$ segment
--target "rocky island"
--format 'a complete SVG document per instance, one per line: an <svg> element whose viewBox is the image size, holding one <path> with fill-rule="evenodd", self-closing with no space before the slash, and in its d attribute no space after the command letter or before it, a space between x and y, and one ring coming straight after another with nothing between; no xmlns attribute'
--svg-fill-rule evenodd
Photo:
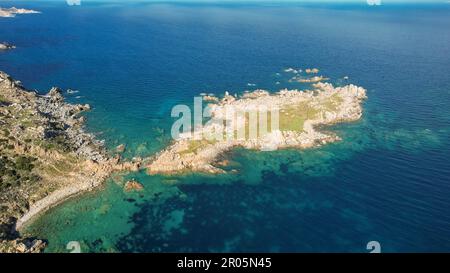
<svg viewBox="0 0 450 273"><path fill-rule="evenodd" d="M249 149L269 150L287 148L306 148L323 145L341 139L333 133L317 130L317 126L349 121L356 121L362 117L362 103L366 96L366 89L351 84L341 87L335 87L329 83L318 82L312 85L313 90L282 90L274 94L261 90L246 93L240 97L225 95L222 99L207 97L207 101L211 102L211 117L221 121L209 123L201 129L194 130L192 134L184 134L170 146L158 154L147 166L149 174L171 174L191 171L211 173L219 173L224 172L218 164L223 154L235 147L243 147ZM251 137L248 133L250 116L247 114L262 107L277 109L277 128L273 128L266 133ZM237 117L233 115L231 119L224 114L229 107L235 112L248 113ZM208 137L219 132L225 136L219 139ZM235 136L238 130L246 132L240 138ZM274 121L268 118L268 128ZM260 122L254 127L261 127ZM310 73L319 72L315 70Z"/></svg>
<svg viewBox="0 0 450 273"><path fill-rule="evenodd" d="M13 7L11 8L1 8L0 6L0 17L15 17L17 13L18 14L32 14L41 13L38 11L32 10L20 8Z"/></svg>
<svg viewBox="0 0 450 273"><path fill-rule="evenodd" d="M16 48L15 46L5 42L1 43L0 44L0 50L7 50Z"/></svg>
<svg viewBox="0 0 450 273"><path fill-rule="evenodd" d="M141 163L139 159L131 162L122 162L119 155L109 156L102 141L96 140L93 135L85 132L83 128L84 118L81 113L90 109L89 105L69 104L65 102L60 89L55 87L50 90L46 95L40 95L36 92L27 90L20 83L5 73L0 71L0 228L0 252L40 252L45 246L45 241L21 237L19 231L27 221L51 207L76 194L93 189L101 184L113 172L138 170Z"/></svg>

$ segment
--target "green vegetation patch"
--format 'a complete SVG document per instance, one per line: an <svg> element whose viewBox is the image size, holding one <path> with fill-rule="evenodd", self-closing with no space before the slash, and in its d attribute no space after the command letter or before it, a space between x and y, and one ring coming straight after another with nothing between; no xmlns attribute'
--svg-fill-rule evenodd
<svg viewBox="0 0 450 273"><path fill-rule="evenodd" d="M0 156L0 192L12 186L16 186L21 185L39 180L39 177L33 173L35 165L36 158L33 157L21 156L11 158L7 156Z"/></svg>
<svg viewBox="0 0 450 273"><path fill-rule="evenodd" d="M280 131L288 131L303 132L304 122L309 119L313 119L317 118L319 111L313 107L311 107L308 102L304 102L297 104L288 106L285 108L280 109L279 118L279 123Z"/></svg>

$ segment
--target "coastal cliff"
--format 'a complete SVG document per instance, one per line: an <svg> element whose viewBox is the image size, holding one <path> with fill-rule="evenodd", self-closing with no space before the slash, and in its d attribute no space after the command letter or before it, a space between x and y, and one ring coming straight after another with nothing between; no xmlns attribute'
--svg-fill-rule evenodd
<svg viewBox="0 0 450 273"><path fill-rule="evenodd" d="M102 141L96 140L94 136L83 130L84 118L81 113L90 109L89 105L69 104L65 102L60 89L55 87L50 90L45 96L25 89L20 82L13 79L5 73L0 71L0 230L0 252L41 252L45 246L45 241L32 238L21 238L19 231L25 223L40 213L68 198L81 192L91 190L100 185L113 172L138 170L141 163L137 161L133 162L122 162L119 156L109 157Z"/></svg>

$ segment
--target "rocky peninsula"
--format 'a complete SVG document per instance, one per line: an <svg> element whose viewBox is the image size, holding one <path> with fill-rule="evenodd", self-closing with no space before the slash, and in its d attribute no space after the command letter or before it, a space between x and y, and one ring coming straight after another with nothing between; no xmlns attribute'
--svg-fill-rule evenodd
<svg viewBox="0 0 450 273"><path fill-rule="evenodd" d="M0 231L0 252L41 252L45 246L45 241L32 238L22 238L19 231L25 223L40 213L72 196L95 188L114 172L135 171L139 169L141 162L138 158L131 162L122 162L119 155L109 156L102 141L97 140L93 135L86 132L83 127L84 119L81 113L90 109L90 105L70 104L66 103L59 88L54 87L45 95L40 95L36 92L25 89L20 82L13 79L5 73L0 71Z"/></svg>
<svg viewBox="0 0 450 273"><path fill-rule="evenodd" d="M13 7L11 8L1 8L0 6L0 17L14 17L18 14L32 14L41 13L38 11L32 10L20 8Z"/></svg>
<svg viewBox="0 0 450 273"><path fill-rule="evenodd" d="M285 89L273 94L263 90L257 90L246 93L240 97L230 96L227 92L222 99L207 97L207 101L211 102L211 117L221 121L209 123L200 129L195 129L192 133L183 135L167 148L159 153L147 166L149 174L172 174L192 171L210 173L219 173L224 172L219 163L224 154L235 147L242 147L249 149L269 150L287 148L309 148L340 140L335 134L316 129L322 125L329 125L341 122L357 121L362 115L362 103L366 96L366 89L351 84L341 87L335 87L329 83L319 82L312 84L313 90L289 90ZM235 112L248 113L260 107L278 109L277 119L278 127L264 134L259 134L253 138L247 133L240 138L236 136L236 131L241 130L248 131L250 117L246 115L231 118L223 116L227 109L233 108ZM221 139L207 137L218 132L224 132L225 137ZM272 126L269 118L268 127ZM310 73L318 73L315 69ZM254 127L262 127L259 123Z"/></svg>

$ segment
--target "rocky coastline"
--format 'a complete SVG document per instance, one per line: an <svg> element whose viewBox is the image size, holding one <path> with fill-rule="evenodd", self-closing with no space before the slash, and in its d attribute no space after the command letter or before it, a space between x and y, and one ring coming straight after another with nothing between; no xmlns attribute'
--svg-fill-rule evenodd
<svg viewBox="0 0 450 273"><path fill-rule="evenodd" d="M13 7L9 8L1 8L0 6L0 17L14 17L18 14L32 14L41 13L38 11L27 9Z"/></svg>
<svg viewBox="0 0 450 273"><path fill-rule="evenodd" d="M0 155L0 252L42 252L46 246L45 240L35 238L23 237L20 232L30 220L54 206L78 194L95 189L115 172L137 171L144 166L149 174L179 174L184 172L225 173L222 168L226 163L222 156L235 147L264 150L268 148L311 148L340 140L339 136L332 133L318 130L318 126L359 120L362 115L362 103L366 98L366 89L351 84L337 88L329 83L320 82L312 84L312 90L281 90L275 94L261 89L245 93L241 96L225 94L221 99L210 94L205 94L202 99L210 104L212 119L225 120L225 110L230 107L238 111L248 112L262 106L269 108L274 107L279 110L279 127L255 138L225 138L221 140L201 138L218 130L227 131L229 126L239 129L248 125L247 118L233 120L229 123L209 123L189 136L182 137L148 161L137 158L130 161L122 161L120 154L127 148L120 144L115 150L113 155L108 154L103 142L86 132L83 126L85 119L82 113L90 109L89 105L65 103L61 88L53 87L44 95L25 89L20 82L15 80L5 73L0 71L0 147L2 151ZM144 188L138 181L127 181L123 191L139 191Z"/></svg>
<svg viewBox="0 0 450 273"><path fill-rule="evenodd" d="M45 247L45 241L32 238L21 238L20 231L24 225L34 217L65 200L77 194L95 189L114 172L137 171L142 164L140 158L133 161L122 161L119 154L112 156L108 155L103 143L84 130L84 118L81 113L90 109L90 105L70 104L65 102L61 89L54 87L45 95L40 95L36 92L25 89L20 82L15 80L5 73L0 71L0 146L1 150L0 161L0 252L41 252Z"/></svg>

